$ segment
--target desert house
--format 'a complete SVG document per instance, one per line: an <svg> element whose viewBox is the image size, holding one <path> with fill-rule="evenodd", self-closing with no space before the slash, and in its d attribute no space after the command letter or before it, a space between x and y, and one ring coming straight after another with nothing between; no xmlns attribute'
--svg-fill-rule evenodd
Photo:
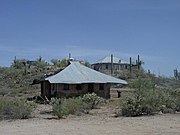
<svg viewBox="0 0 180 135"><path fill-rule="evenodd" d="M110 98L110 88L111 84L126 84L128 83L124 80L118 79L104 74L87 67L83 65L76 61L72 61L64 70L52 76L46 78L42 81L41 82L41 96L44 97L46 96L49 100L52 97L59 97L57 98L68 97L79 96L85 94L94 92L95 93L99 96L103 97L104 98Z"/></svg>
<svg viewBox="0 0 180 135"><path fill-rule="evenodd" d="M126 61L119 59L121 58L114 57L111 55L112 56L108 56L98 61L93 64L92 63L92 68L98 71L108 74L112 73L114 71L123 71L128 69L130 65L130 63Z"/></svg>

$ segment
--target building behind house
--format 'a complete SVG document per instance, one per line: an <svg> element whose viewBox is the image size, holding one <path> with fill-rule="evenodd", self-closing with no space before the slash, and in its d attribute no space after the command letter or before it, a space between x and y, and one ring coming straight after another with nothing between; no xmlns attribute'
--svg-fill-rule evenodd
<svg viewBox="0 0 180 135"><path fill-rule="evenodd" d="M174 75L175 79L180 80L180 73L177 68L176 70L175 68L174 73Z"/></svg>
<svg viewBox="0 0 180 135"><path fill-rule="evenodd" d="M108 74L109 74L113 71L111 70L116 71L124 71L129 69L129 67L130 63L119 58L111 56L108 56L92 64L92 68L95 70Z"/></svg>

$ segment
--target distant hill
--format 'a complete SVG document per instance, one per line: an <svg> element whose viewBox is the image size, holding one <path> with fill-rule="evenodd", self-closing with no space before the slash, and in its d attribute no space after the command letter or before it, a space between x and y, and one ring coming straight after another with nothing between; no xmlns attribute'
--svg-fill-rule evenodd
<svg viewBox="0 0 180 135"><path fill-rule="evenodd" d="M60 60L62 61L55 60L54 64L50 64L41 59L37 59L36 61L30 61L23 59L17 59L19 60L14 60L14 63L10 66L12 67L0 67L0 96L16 97L25 98L40 95L40 85L31 85L37 83L39 79L40 80L49 75L55 74L61 70L66 66L67 66L68 62L66 59ZM129 81L134 79L141 78L149 78L153 79L158 87L163 87L180 88L180 81L176 80L172 78L155 77L155 75L148 73L147 73L142 69L140 70L134 70L130 73L129 71L121 72L116 72L113 74L115 77L124 79Z"/></svg>

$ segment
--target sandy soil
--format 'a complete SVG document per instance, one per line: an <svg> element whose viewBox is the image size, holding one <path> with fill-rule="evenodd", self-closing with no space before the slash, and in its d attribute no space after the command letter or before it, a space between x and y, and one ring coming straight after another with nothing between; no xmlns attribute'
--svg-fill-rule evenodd
<svg viewBox="0 0 180 135"><path fill-rule="evenodd" d="M41 109L36 112L35 118L23 120L7 121L9 120L1 121L0 124L0 135L120 135L118 134L125 135L180 135L180 114L166 114L153 116L133 117L122 117L116 118L112 117L113 110L110 108L104 108L93 110L90 114L81 116L70 116L67 118L58 120L46 113L36 113L43 109L45 110L49 107L45 106L40 106Z"/></svg>
<svg viewBox="0 0 180 135"><path fill-rule="evenodd" d="M169 115L162 115L146 117L127 118L123 117L117 118L104 118L96 116L90 116L75 118L70 118L58 120L52 119L51 120L45 119L39 119L37 118L25 120L18 120L10 122L6 121L4 121L0 122L0 134L3 135L120 135L118 134L127 135L180 135L180 115L172 115L167 114Z"/></svg>

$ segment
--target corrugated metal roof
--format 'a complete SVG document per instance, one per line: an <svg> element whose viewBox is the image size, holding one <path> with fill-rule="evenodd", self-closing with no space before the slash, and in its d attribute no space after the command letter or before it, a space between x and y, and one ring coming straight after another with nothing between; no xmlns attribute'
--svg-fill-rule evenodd
<svg viewBox="0 0 180 135"><path fill-rule="evenodd" d="M102 63L111 63L111 57L109 56L106 57L100 60L93 64ZM126 64L130 64L128 62L120 59L121 58L113 57L113 63L119 63Z"/></svg>
<svg viewBox="0 0 180 135"><path fill-rule="evenodd" d="M118 79L114 77L112 77L108 75L104 74L89 68L83 65L78 62L70 62L72 63L63 70L55 75L49 77L44 80L48 80L51 83L59 83L72 84L89 83L113 83L126 84L128 83L124 80Z"/></svg>

